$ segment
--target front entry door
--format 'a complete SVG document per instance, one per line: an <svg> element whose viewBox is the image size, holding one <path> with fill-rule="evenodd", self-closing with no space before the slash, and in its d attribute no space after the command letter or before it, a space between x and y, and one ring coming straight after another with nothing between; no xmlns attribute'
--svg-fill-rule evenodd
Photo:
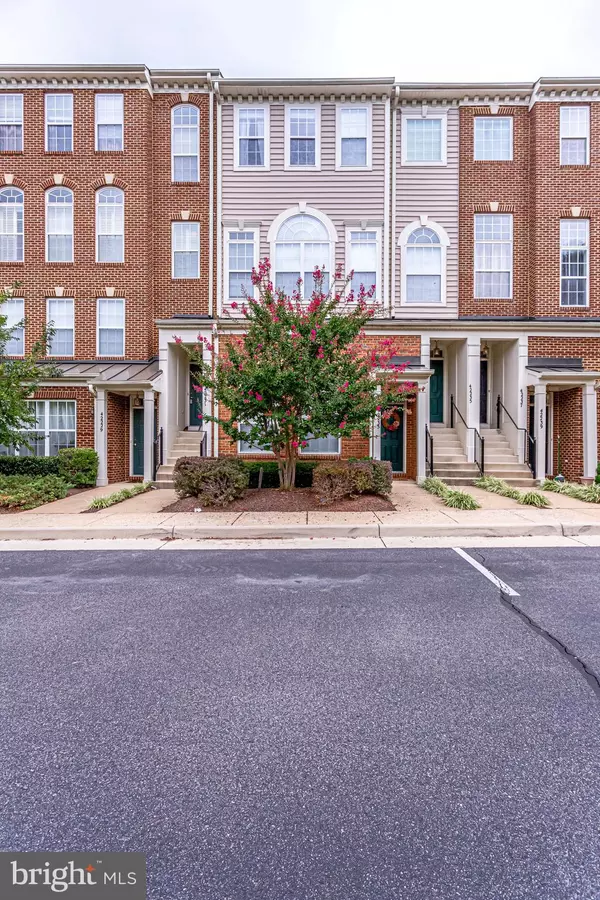
<svg viewBox="0 0 600 900"><path fill-rule="evenodd" d="M198 365L191 363L190 368L189 399L189 426L202 427L202 392L194 389L199 386L196 377L198 370Z"/></svg>
<svg viewBox="0 0 600 900"><path fill-rule="evenodd" d="M144 408L133 408L133 456L132 475L144 476Z"/></svg>
<svg viewBox="0 0 600 900"><path fill-rule="evenodd" d="M444 403L443 390L443 360L432 360L431 365L433 373L430 379L430 422L437 423L443 422L443 407Z"/></svg>
<svg viewBox="0 0 600 900"><path fill-rule="evenodd" d="M480 424L488 424L488 360L481 360L480 365Z"/></svg>
<svg viewBox="0 0 600 900"><path fill-rule="evenodd" d="M394 411L397 415L390 416L388 423L392 428L386 428L382 422L381 430L380 459L390 461L394 472L404 472L404 412L401 408ZM395 423L398 423L398 427L394 428Z"/></svg>

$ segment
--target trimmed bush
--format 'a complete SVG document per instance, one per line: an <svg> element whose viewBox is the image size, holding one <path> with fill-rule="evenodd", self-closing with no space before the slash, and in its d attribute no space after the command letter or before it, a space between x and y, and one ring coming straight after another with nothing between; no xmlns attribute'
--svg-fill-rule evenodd
<svg viewBox="0 0 600 900"><path fill-rule="evenodd" d="M345 461L332 461L319 463L316 467L313 474L313 489L322 503L330 503L343 498L365 493L383 495L390 494L392 487L392 470L390 461L372 461L366 460L357 462Z"/></svg>
<svg viewBox="0 0 600 900"><path fill-rule="evenodd" d="M258 488L259 471L262 467L263 471L262 488L279 488L280 486L277 461L270 459L264 461L254 460L241 460L249 475L249 488ZM296 470L295 487L301 488L306 487L311 487L313 482L313 473L314 469L319 463L315 461L306 461L298 460Z"/></svg>
<svg viewBox="0 0 600 900"><path fill-rule="evenodd" d="M73 485L80 486L96 486L98 467L98 454L91 448L70 448L59 450L58 456L59 474Z"/></svg>
<svg viewBox="0 0 600 900"><path fill-rule="evenodd" d="M64 498L67 494L70 486L66 481L56 475L41 476L36 478L20 475L0 476L0 507L11 509L31 509L51 501Z"/></svg>
<svg viewBox="0 0 600 900"><path fill-rule="evenodd" d="M5 475L7 476L18 475L33 477L59 474L59 461L58 457L44 457L28 456L24 457L16 456L0 456L0 476Z"/></svg>
<svg viewBox="0 0 600 900"><path fill-rule="evenodd" d="M244 462L236 458L184 457L177 460L174 469L174 480L175 490L180 498L191 496L197 498L202 506L224 506L243 494L248 487L249 475Z"/></svg>

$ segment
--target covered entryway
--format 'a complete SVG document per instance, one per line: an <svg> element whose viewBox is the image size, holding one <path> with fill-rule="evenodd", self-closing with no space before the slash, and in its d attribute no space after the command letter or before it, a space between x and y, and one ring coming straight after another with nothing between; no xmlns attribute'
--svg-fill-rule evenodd
<svg viewBox="0 0 600 900"><path fill-rule="evenodd" d="M435 423L442 423L444 420L444 363L443 359L440 358L431 360L431 367L433 371L430 380L430 422Z"/></svg>
<svg viewBox="0 0 600 900"><path fill-rule="evenodd" d="M404 410L399 407L383 416L382 415L380 452L382 460L387 460L391 462L393 472L401 473L405 471L405 454L404 450L405 440L405 417Z"/></svg>

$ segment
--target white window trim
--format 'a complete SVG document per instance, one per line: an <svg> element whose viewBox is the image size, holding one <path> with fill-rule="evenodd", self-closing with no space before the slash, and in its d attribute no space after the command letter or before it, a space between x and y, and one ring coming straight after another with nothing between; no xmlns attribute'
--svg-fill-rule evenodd
<svg viewBox="0 0 600 900"><path fill-rule="evenodd" d="M25 302L23 297L16 297L12 296L6 298L6 302L10 300L21 302L23 311L22 315L18 321L23 321L24 323L22 327L23 335L23 353L19 354L6 354L10 357L14 357L19 358L25 355L26 339L26 326L27 324L25 316ZM6 312L1 311L4 304L0 303L0 315L6 316ZM7 322L7 327L13 329L17 326L10 326Z"/></svg>
<svg viewBox="0 0 600 900"><path fill-rule="evenodd" d="M24 263L25 257L25 199L23 190L12 185L5 185L0 189L0 193L3 191L12 189L20 192L21 196L21 202L23 214L23 258L19 261L1 261L13 265L20 265ZM3 234L7 234L5 231Z"/></svg>
<svg viewBox="0 0 600 900"><path fill-rule="evenodd" d="M473 299L477 301L486 302L507 302L513 300L514 280L514 217L513 213L480 213L473 214ZM492 215L509 216L510 220L511 265L510 270L509 297L499 297L485 298L476 296L476 276L479 271L488 271L486 270L477 270L476 265L476 243L478 242L476 236L476 218L483 215L488 216ZM496 242L482 241L482 243L505 243L503 242Z"/></svg>
<svg viewBox="0 0 600 900"><path fill-rule="evenodd" d="M99 200L101 192L107 187L115 187L113 186L105 186L96 190L95 197L95 262L104 265L116 265L123 264L125 261L125 193L121 188L115 188L121 191L123 198L123 202L122 206L123 212L123 229L121 233L121 259L116 262L112 261L101 261L99 258L99 239L100 235L99 228L99 208L100 204Z"/></svg>
<svg viewBox="0 0 600 900"><path fill-rule="evenodd" d="M194 104L188 103L179 103L172 107L170 117L170 144L171 166L171 183L178 184L198 184L201 180L200 161L201 147L200 134L201 116L200 109ZM194 181L175 181L175 159L173 135L174 131L174 120L175 110L183 106L191 106L195 108L198 114L198 124L195 126L198 134L198 148L196 156L198 161L198 178ZM194 154L185 154L191 156Z"/></svg>
<svg viewBox="0 0 600 900"><path fill-rule="evenodd" d="M6 97L21 97L21 120L8 123L1 123L4 124L20 125L21 129L21 150L17 151L9 151L5 154L7 155L11 152L16 153L20 153L24 152L25 146L25 137L24 114L24 94L17 92L13 92L2 95Z"/></svg>
<svg viewBox="0 0 600 900"><path fill-rule="evenodd" d="M372 301L382 302L383 295L382 274L382 226L368 226L364 229L361 225L354 226L346 225L345 242L345 261L346 275L352 270L351 259L351 244L352 246L351 234L358 232L376 232L376 280L377 290ZM365 285L365 289L369 289L370 286ZM348 292L351 286L349 282Z"/></svg>
<svg viewBox="0 0 600 900"><path fill-rule="evenodd" d="M294 171L318 171L321 167L321 104L289 103L285 103L285 162L284 169ZM298 108L315 110L315 165L301 166L290 164L290 113L292 109L298 109Z"/></svg>
<svg viewBox="0 0 600 900"><path fill-rule="evenodd" d="M231 298L228 291L229 281L229 232L237 232L252 233L254 240L254 254L253 265L256 269L259 263L260 253L260 229L257 225L240 228L238 224L224 226L223 233L223 245L224 249L223 260L224 264L223 277L223 299L228 304L232 301L240 303L240 298ZM255 298L258 294L258 290L254 287L253 292Z"/></svg>
<svg viewBox="0 0 600 900"><path fill-rule="evenodd" d="M56 265L73 265L75 261L75 237L74 233L75 217L75 196L73 191L69 188L65 188L64 185L58 185L54 187L62 187L66 190L70 191L72 198L71 208L72 210L72 222L71 243L72 255L70 260L50 261L48 252L49 242L48 219L49 221L48 210L50 205L49 200L50 192L56 188L48 188L45 193L45 262Z"/></svg>
<svg viewBox="0 0 600 900"><path fill-rule="evenodd" d="M170 235L171 243L171 279L178 281L192 281L199 280L201 276L201 236L200 223L187 220L173 220L171 223ZM198 258L197 275L184 277L175 275L175 252L173 236L175 231L174 226L181 223L190 224L194 224L197 226L198 238L198 251L197 249Z"/></svg>
<svg viewBox="0 0 600 900"><path fill-rule="evenodd" d="M366 171L372 169L372 146L373 142L372 119L372 102L359 103L340 103L336 104L336 171ZM348 166L342 165L342 141L341 114L343 109L366 109L367 113L367 132L366 137L367 141L366 164L362 166Z"/></svg>
<svg viewBox="0 0 600 900"><path fill-rule="evenodd" d="M115 359L126 358L126 327L127 305L124 297L117 297L113 298L103 297L98 297L96 301L96 354L98 358L102 358ZM112 354L100 354L100 331L99 312L100 302L107 299L117 299L122 301L123 305L123 324L122 328L123 334L123 354L116 357Z"/></svg>
<svg viewBox="0 0 600 900"><path fill-rule="evenodd" d="M68 92L53 92L45 94L44 101L44 122L45 144L45 150L46 152L63 154L62 153L74 152L74 99L73 94L67 91ZM48 142L49 126L51 124L61 124L59 123L49 123L48 118L48 98L56 96L64 96L66 95L70 95L72 100L72 113L70 122L61 123L65 125L70 124L72 129L71 136L71 151L63 151L49 150Z"/></svg>
<svg viewBox="0 0 600 900"><path fill-rule="evenodd" d="M571 219L565 219L561 218L559 222L559 309L573 309L573 310L589 308L590 302L590 218L580 218L573 221L585 221L587 225L586 264L586 301L585 306L579 306L571 304L562 304L562 284L563 280L562 271L562 252L563 248L560 238L560 222L564 221L571 221ZM578 249L574 247L571 249Z"/></svg>
<svg viewBox="0 0 600 900"><path fill-rule="evenodd" d="M442 167L447 166L447 112L436 109L435 111L429 110L425 116L421 113L401 111L401 165L409 167ZM438 119L442 122L441 141L441 161L417 161L407 160L406 156L407 142L407 121L411 119Z"/></svg>
<svg viewBox="0 0 600 900"><path fill-rule="evenodd" d="M440 224L424 216L424 222L420 219L409 223L402 231L398 239L398 245L401 250L401 305L413 309L426 309L430 310L446 306L447 302L447 249L450 245L449 237L444 227ZM407 303L407 266L406 261L407 241L412 232L419 228L429 228L437 234L440 240L441 254L441 279L440 302L436 303Z"/></svg>
<svg viewBox="0 0 600 900"><path fill-rule="evenodd" d="M30 402L35 403L42 402L45 406L44 417L47 424L44 433L44 458L49 458L50 440L50 436L51 432L49 426L49 406L51 402L70 402L75 404L75 411L74 415L75 425L74 429L75 440L74 447L78 446L77 442L78 434L78 401L71 398L64 398L64 401L59 398L54 398L51 400L31 400ZM21 430L27 432L34 429L25 428ZM72 429L65 429L70 431ZM41 432L36 433L41 434Z"/></svg>
<svg viewBox="0 0 600 900"><path fill-rule="evenodd" d="M586 145L586 156L585 163L570 163L562 162L562 143L563 139L570 139L566 136L563 137L561 125L561 109L569 107L569 104L561 104L559 107L559 165L567 167L582 165L590 165L591 124L591 108L589 105L577 102L570 104L571 108L582 108L587 110L587 134L585 135Z"/></svg>
<svg viewBox="0 0 600 900"><path fill-rule="evenodd" d="M330 276L330 284L333 285L333 276L335 272L336 248L338 237L336 229L330 218L319 210L302 204L298 205L279 214L272 222L267 235L267 241L269 245L273 277L274 282L276 270L276 253L277 235L282 224L289 218L302 214L312 216L320 221L328 231L330 250L328 261Z"/></svg>
<svg viewBox="0 0 600 900"><path fill-rule="evenodd" d="M107 92L100 92L95 94L94 110L95 116L94 126L95 136L95 151L100 153L123 152L125 149L124 109L124 94L117 92ZM114 96L116 95L120 95L122 99L122 109L123 113L121 123L109 123L112 124L120 124L122 131L122 145L120 150L114 151L100 150L98 144L98 132L100 124L107 124L98 122L98 98L101 96Z"/></svg>
<svg viewBox="0 0 600 900"><path fill-rule="evenodd" d="M473 160L479 162L510 162L514 160L514 116L474 116L473 133ZM495 121L508 119L510 124L509 127L510 149L510 156L506 159L478 159L476 156L476 122L479 120L489 120Z"/></svg>
<svg viewBox="0 0 600 900"><path fill-rule="evenodd" d="M270 105L259 103L245 104L233 103L234 119L234 170L239 171L250 172L255 171L262 172L270 170ZM264 110L264 129L265 133L264 140L264 165L260 166L256 166L240 165L239 158L239 109L260 109Z"/></svg>
<svg viewBox="0 0 600 900"><path fill-rule="evenodd" d="M70 358L74 358L75 354L75 303L73 298L65 297L67 298L59 298L55 297L53 298L46 298L46 325L49 325L50 321L50 303L55 300L69 300L72 305L73 314L72 318L73 346L73 353L66 356L64 354L58 354L50 352L50 347L48 347L47 357Z"/></svg>
<svg viewBox="0 0 600 900"><path fill-rule="evenodd" d="M242 444L242 440L239 440L236 442L237 446L237 450L239 455L257 455L275 457L275 453L271 450L267 450L260 448L245 450L241 449ZM239 423L242 424L249 424L247 423Z"/></svg>

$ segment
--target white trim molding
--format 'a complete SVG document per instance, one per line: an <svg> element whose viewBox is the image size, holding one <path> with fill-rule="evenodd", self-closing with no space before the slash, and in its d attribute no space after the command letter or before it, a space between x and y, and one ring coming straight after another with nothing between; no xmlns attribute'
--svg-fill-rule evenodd
<svg viewBox="0 0 600 900"><path fill-rule="evenodd" d="M338 239L337 231L332 221L327 215L316 208L307 206L303 203L298 203L298 205L290 208L282 212L274 219L269 228L267 235L267 242L273 246L275 242L281 225L288 219L294 216L302 214L312 216L320 221L326 228L329 234L329 238L332 243L336 243Z"/></svg>
<svg viewBox="0 0 600 900"><path fill-rule="evenodd" d="M372 101L350 103L346 102L340 102L336 104L336 171L367 171L372 169L372 155L373 135L372 112ZM342 115L342 111L347 109L352 110L365 109L367 114L366 129L366 161L364 165L342 165L342 127L341 123Z"/></svg>
<svg viewBox="0 0 600 900"><path fill-rule="evenodd" d="M442 225L426 216L421 216L420 218L406 225L401 232L397 242L401 252L401 265L400 270L401 284L400 306L433 309L446 306L447 296L447 250L450 245L450 240L447 232ZM436 303L407 303L407 268L406 257L407 243L410 236L418 228L428 228L438 236L441 253L441 272L440 301Z"/></svg>
<svg viewBox="0 0 600 900"><path fill-rule="evenodd" d="M414 108L401 109L401 165L409 167L445 167L447 163L447 108L441 108L437 107L431 108L424 103L420 111ZM441 123L441 160L407 160L407 121L412 120L427 120L438 119Z"/></svg>
<svg viewBox="0 0 600 900"><path fill-rule="evenodd" d="M289 102L285 104L285 149L284 154L285 164L284 166L285 170L298 171L306 170L311 171L316 171L321 169L321 103L293 103ZM314 165L292 165L290 161L290 114L293 109L307 110L311 109L315 111L315 161Z"/></svg>
<svg viewBox="0 0 600 900"><path fill-rule="evenodd" d="M270 105L267 103L262 103L258 102L253 104L243 103L233 103L234 129L234 171L252 172L255 171L262 172L270 170ZM239 113L241 109L247 111L256 109L264 111L264 165L241 165L239 159L239 143L240 139L239 128Z"/></svg>

